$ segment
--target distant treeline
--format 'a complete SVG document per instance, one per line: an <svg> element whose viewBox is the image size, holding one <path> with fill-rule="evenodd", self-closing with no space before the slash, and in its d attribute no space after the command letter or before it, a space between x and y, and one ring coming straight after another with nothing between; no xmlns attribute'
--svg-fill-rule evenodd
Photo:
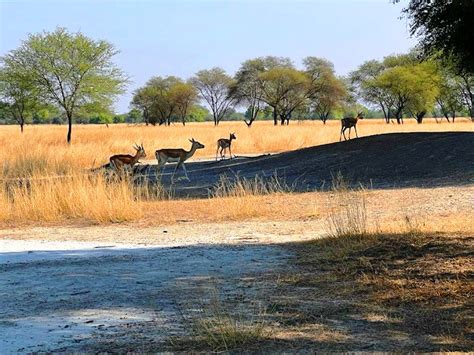
<svg viewBox="0 0 474 355"><path fill-rule="evenodd" d="M470 116L474 122L474 61L472 21L473 1L419 1L411 0L403 11L410 23L410 33L419 37L419 46L407 54L391 55L379 60L368 60L346 76L337 76L333 63L323 57L307 56L298 67L290 58L269 56L245 60L233 76L218 67L199 71L190 78L181 78L173 76L153 76L141 87L134 91L129 113L117 114L112 111L113 101L126 90L131 79L113 62L118 50L108 41L91 39L80 32L72 33L64 28L29 35L19 47L0 57L0 123L17 123L22 131L26 123L68 123L67 142L71 142L73 123L89 124L136 123L143 122L148 125L184 124L194 121L212 121L215 125L224 120L242 120L250 127L255 120L272 120L274 124L284 125L295 119L318 119L325 123L329 119L338 119L362 114L366 117L383 117L387 123L395 121L401 124L405 118L413 118L420 124L426 116L434 116L452 122L459 116Z"/></svg>

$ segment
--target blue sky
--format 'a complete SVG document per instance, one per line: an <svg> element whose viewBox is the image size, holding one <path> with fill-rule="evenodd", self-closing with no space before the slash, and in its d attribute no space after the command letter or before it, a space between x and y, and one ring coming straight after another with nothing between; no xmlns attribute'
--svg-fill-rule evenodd
<svg viewBox="0 0 474 355"><path fill-rule="evenodd" d="M388 0L177 0L173 1L131 0L15 0L0 0L0 55L16 48L29 33L54 30L58 26L65 27L71 31L80 31L93 38L107 39L121 51L115 61L133 80L126 93L118 99L115 107L118 112L127 112L133 90L142 85L153 75L174 75L187 78L199 70L220 66L233 75L243 60L266 55L289 56L298 67L305 56L325 57L333 62L338 74L345 75L366 60L379 59L389 54L405 52L417 42L409 36L406 20L400 18L401 9L407 1L394 5Z"/></svg>

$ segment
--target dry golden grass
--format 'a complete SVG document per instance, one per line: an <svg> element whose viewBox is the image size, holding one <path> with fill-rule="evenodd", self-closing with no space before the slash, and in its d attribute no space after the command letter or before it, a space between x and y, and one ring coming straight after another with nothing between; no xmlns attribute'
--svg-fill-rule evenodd
<svg viewBox="0 0 474 355"><path fill-rule="evenodd" d="M136 198L136 189L126 181L106 182L103 176L88 176L78 175L67 179L35 180L27 182L11 182L4 185L0 192L0 221L17 224L22 223L55 222L71 219L83 219L97 223L120 222L139 219L143 214L140 203Z"/></svg>
<svg viewBox="0 0 474 355"><path fill-rule="evenodd" d="M72 146L65 143L66 126L27 126L24 133L20 133L17 126L2 126L0 130L0 154L2 187L0 191L0 223L14 224L19 223L58 222L70 220L85 220L95 223L105 223L136 220L159 212L166 224L183 218L183 214L195 219L207 221L236 220L251 218L309 218L322 214L313 204L303 200L309 195L282 194L285 189L268 187L256 191L248 184L232 188L232 192L216 193L221 198L195 201L164 201L145 197L125 182L109 184L102 178L85 176L89 169L107 163L109 155L117 153L133 153L132 143L143 142L148 155L147 159L154 161L154 149L166 147L189 147L188 138L192 137L205 144L206 148L197 152L196 158L214 157L216 140L234 131L238 137L233 146L233 153L240 155L279 152L338 141L340 122L331 120L325 125L318 121L294 121L288 126L273 126L271 122L256 122L252 128L247 128L243 122L224 122L216 128L210 123L191 123L186 126L155 127L119 125L103 126L74 126ZM403 125L386 124L381 120L364 120L359 123L359 136L393 132L448 131L473 131L474 125L468 119L459 119L455 124L437 123L430 119L420 126L410 119ZM16 183L18 178L28 178L29 182ZM67 179L50 178L59 175L68 175ZM257 196L263 192L271 192L273 196ZM317 204L321 195L315 198Z"/></svg>
<svg viewBox="0 0 474 355"><path fill-rule="evenodd" d="M136 125L112 125L108 128L102 125L77 125L73 127L73 143L69 147L65 142L66 127L49 125L41 126L26 126L24 134L20 133L17 126L2 126L0 130L0 159L2 163L2 175L15 177L21 174L37 172L43 174L59 174L86 169L106 163L111 155L118 153L133 153L132 145L136 142L143 143L148 155L146 159L154 160L154 151L159 148L172 147L182 147L189 149L188 139L192 137L204 144L206 148L195 153L197 158L214 157L218 138L227 137L230 132L236 132L237 139L233 144L233 152L238 155L279 152L339 141L340 121L330 121L325 125L318 121L299 121L291 122L290 126L275 126L269 121L255 122L253 127L247 128L243 122L223 122L216 128L210 123L190 123L185 126L175 125L169 127ZM421 126L412 120L406 120L405 125L386 124L381 120L365 120L358 123L360 137L384 133L402 132L473 131L474 126L470 120L461 118L454 124L441 123L437 124L428 118Z"/></svg>

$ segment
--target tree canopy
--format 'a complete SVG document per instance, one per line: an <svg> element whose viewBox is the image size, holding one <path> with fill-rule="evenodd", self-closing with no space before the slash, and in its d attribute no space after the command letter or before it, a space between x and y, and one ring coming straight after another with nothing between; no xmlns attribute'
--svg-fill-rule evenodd
<svg viewBox="0 0 474 355"><path fill-rule="evenodd" d="M218 125L220 121L224 118L226 114L234 103L236 102L236 98L232 94L232 88L235 83L233 78L226 73L222 68L216 67L209 70L202 70L196 73L196 74L190 81L198 91L201 98L206 101L211 109L213 116L214 124Z"/></svg>
<svg viewBox="0 0 474 355"><path fill-rule="evenodd" d="M32 34L17 48L1 58L3 70L15 73L29 84L41 100L58 106L62 109L68 120L67 142L71 143L72 122L76 112L81 106L95 102L99 102L103 105L110 105L115 96L123 92L127 79L121 70L115 66L112 59L118 52L113 45L103 40L93 40L80 33L71 33L63 28L59 28L52 32L44 32L37 34ZM20 86L22 81L12 80L10 84Z"/></svg>
<svg viewBox="0 0 474 355"><path fill-rule="evenodd" d="M420 38L420 44L426 57L436 54L440 51L445 56L455 60L457 67L459 71L474 74L474 32L472 28L474 16L474 1L470 0L457 0L453 1L441 0L410 0L409 4L403 11L410 22L410 28L411 34ZM395 0L396 3L401 0Z"/></svg>
<svg viewBox="0 0 474 355"><path fill-rule="evenodd" d="M165 124L170 125L173 119L179 119L184 125L190 109L197 101L197 91L190 83L186 83L182 79L172 76L166 77L153 77L142 87L136 90L132 100L132 105L143 112L143 116L146 123L154 125L158 124L161 125Z"/></svg>

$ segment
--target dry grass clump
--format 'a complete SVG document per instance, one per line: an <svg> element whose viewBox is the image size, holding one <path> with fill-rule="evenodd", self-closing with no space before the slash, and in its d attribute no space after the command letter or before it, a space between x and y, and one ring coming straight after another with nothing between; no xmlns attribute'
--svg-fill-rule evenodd
<svg viewBox="0 0 474 355"><path fill-rule="evenodd" d="M350 189L347 183L339 173L333 181L333 194L329 195L331 198L328 202L328 213L326 221L328 235L334 238L340 237L342 238L346 237L366 235L368 233L367 212L365 192L363 188Z"/></svg>
<svg viewBox="0 0 474 355"><path fill-rule="evenodd" d="M131 182L125 179L113 181L109 181L102 175L74 175L70 177L46 179L34 176L30 179L3 182L0 187L0 220L9 223L23 223L61 221L72 219L87 220L95 223L120 222L134 220L143 215L140 203L136 196L136 190Z"/></svg>
<svg viewBox="0 0 474 355"><path fill-rule="evenodd" d="M231 305L222 301L215 288L210 291L210 299L206 302L201 302L201 305L190 310L186 310L182 311L182 316L185 327L189 334L185 336L171 339L171 348L175 351L189 351L190 348L196 351L205 351L220 352L248 350L255 344L265 339L270 335L266 319L266 315L259 302L253 302L243 305L233 305L231 311Z"/></svg>
<svg viewBox="0 0 474 355"><path fill-rule="evenodd" d="M287 193L292 191L292 188L288 186L284 180L280 178L275 174L269 178L264 178L258 175L250 179L242 178L237 175L233 178L229 178L226 174L220 176L219 180L210 192L210 196L214 198L233 197L259 196L280 193Z"/></svg>

